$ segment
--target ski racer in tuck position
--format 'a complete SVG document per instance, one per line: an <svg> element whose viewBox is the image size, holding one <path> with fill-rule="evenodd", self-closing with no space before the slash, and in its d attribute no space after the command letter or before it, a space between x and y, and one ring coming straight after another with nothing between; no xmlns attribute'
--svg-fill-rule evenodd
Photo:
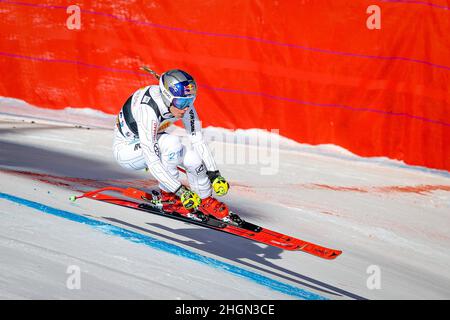
<svg viewBox="0 0 450 320"><path fill-rule="evenodd" d="M229 218L229 210L227 205L212 197L212 190L219 196L223 196L228 192L229 184L221 175L211 152L203 138L201 130L201 124L194 105L197 93L197 85L193 77L184 71L175 69L163 73L159 78L159 85L152 85L139 89L130 96L123 106L118 116L114 132L113 152L116 160L123 168L134 170L142 170L147 168L158 181L164 210L168 212L175 212L191 218L198 218L198 211L205 215L211 215L220 220L227 222ZM179 137L166 132L166 128L181 118L190 139L190 146L183 145ZM189 184L189 188L180 183L178 165L185 168Z"/></svg>

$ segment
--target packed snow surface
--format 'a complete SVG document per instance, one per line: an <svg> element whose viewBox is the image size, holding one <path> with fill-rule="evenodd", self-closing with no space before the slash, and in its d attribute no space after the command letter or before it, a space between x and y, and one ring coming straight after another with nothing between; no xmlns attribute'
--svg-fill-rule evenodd
<svg viewBox="0 0 450 320"><path fill-rule="evenodd" d="M215 231L153 215L86 199L69 202L70 195L108 185L137 187L148 190L156 188L156 183L148 173L125 171L114 162L111 147L115 117L93 110L68 108L58 111L36 108L16 99L0 98L0 279L0 298L13 299L352 299L450 299L450 176L448 172L412 166L384 158L362 158L333 145L312 146L295 142L279 136L276 131L205 128L204 132L214 153L222 174L229 180L232 189L223 200L246 220L276 231L344 251L336 260L328 261L304 253L285 251ZM145 237L151 245L122 236L122 231ZM169 130L187 142L180 126ZM73 288L74 270L78 272L80 286ZM68 214L81 219L67 219Z"/></svg>

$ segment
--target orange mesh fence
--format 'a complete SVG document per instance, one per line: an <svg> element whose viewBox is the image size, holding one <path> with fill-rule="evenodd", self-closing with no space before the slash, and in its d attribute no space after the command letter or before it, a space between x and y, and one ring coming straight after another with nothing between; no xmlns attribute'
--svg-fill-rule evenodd
<svg viewBox="0 0 450 320"><path fill-rule="evenodd" d="M337 144L361 156L385 156L411 164L450 170L449 136L450 132L450 80L450 2L441 0L425 1L300 0L284 1L130 1L78 2L80 29L68 27L74 16L72 11L67 12L68 3L64 1L0 1L0 62L1 70L0 95L22 99L34 105L56 109L68 107L92 108L115 114L129 95L139 87L157 82L138 68L145 63L160 72L173 68L181 68L192 74L200 85L196 106L204 126L212 125L217 127L279 129L280 134L303 143L316 144ZM365 24L372 14L365 11L371 4L381 8L381 28L372 30Z"/></svg>

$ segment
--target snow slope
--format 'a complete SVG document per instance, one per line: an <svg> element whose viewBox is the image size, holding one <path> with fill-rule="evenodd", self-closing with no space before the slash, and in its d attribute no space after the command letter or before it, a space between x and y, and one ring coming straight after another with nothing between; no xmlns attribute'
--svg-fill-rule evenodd
<svg viewBox="0 0 450 320"><path fill-rule="evenodd" d="M58 111L38 109L14 99L0 98L0 213L2 227L0 233L0 297L10 299L34 298L53 299L133 299L390 299L450 299L450 227L450 176L448 172L408 166L400 162L381 158L371 159L360 158L336 146L308 146L281 138L278 142L279 150L260 142L275 136L256 130L233 132L217 128L207 128L205 132L218 160L221 171L229 180L232 188L224 200L245 219L268 228L343 251L342 255L332 262L298 252L288 252L203 228L85 199L72 203L67 198L78 190L89 190L106 185L129 186L151 189L156 184L146 172L126 172L114 163L111 150L113 117L88 110L69 109ZM81 272L81 289L67 289L69 266L77 266ZM380 289L368 289L369 267L376 265L380 271ZM173 128L173 134L184 135L181 129Z"/></svg>

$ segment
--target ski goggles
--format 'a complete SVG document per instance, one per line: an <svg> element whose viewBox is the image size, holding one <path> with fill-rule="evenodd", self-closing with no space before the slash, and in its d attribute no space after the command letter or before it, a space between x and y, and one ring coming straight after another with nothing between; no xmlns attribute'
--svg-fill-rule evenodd
<svg viewBox="0 0 450 320"><path fill-rule="evenodd" d="M192 106L194 102L195 98L196 97L174 97L172 100L171 104L176 108L182 110Z"/></svg>

